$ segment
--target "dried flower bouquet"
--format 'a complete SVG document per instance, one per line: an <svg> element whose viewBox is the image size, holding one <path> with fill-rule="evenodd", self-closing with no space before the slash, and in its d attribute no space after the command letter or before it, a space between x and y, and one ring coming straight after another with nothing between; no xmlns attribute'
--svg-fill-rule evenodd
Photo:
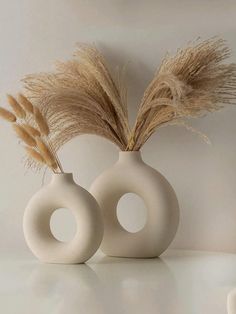
<svg viewBox="0 0 236 314"><path fill-rule="evenodd" d="M25 93L46 118L51 131L50 142L55 152L65 143L74 137L81 134L94 134L102 136L114 143L123 151L138 151L155 131L161 127L172 124L179 124L191 129L185 122L185 118L194 118L221 108L226 104L236 104L236 65L223 63L230 55L230 51L224 40L213 38L205 41L190 45L177 51L176 55L172 56L168 55L163 59L152 80L146 90L140 104L135 124L130 128L128 118L127 100L126 96L127 92L122 80L122 73L120 73L117 84L113 79L105 63L105 59L94 46L80 45L71 60L64 62L57 62L55 71L51 73L43 73L28 75L24 80Z"/></svg>
<svg viewBox="0 0 236 314"><path fill-rule="evenodd" d="M24 95L20 94L18 96L18 100L11 95L7 95L8 103L12 110L12 112L0 106L0 117L7 121L11 123L14 130L17 136L25 146L24 146L26 151L29 158L29 166L33 165L30 161L31 160L35 161L37 165L38 164L45 165L52 169L54 173L63 173L63 169L56 153L51 144L49 139L50 131L47 121L38 108L31 103Z"/></svg>

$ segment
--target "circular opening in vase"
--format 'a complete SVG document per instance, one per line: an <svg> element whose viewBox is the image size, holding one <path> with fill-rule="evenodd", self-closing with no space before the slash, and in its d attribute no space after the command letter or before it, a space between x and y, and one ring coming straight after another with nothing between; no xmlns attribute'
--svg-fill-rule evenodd
<svg viewBox="0 0 236 314"><path fill-rule="evenodd" d="M124 229L129 232L134 233L138 232L138 231L142 230L146 223L147 219L147 209L143 200L137 195L132 193L128 193L124 195L123 195L119 201L117 207L117 217L119 222Z"/></svg>
<svg viewBox="0 0 236 314"><path fill-rule="evenodd" d="M74 238L76 231L77 228L75 219L71 211L71 210L64 208L59 208L54 211L51 217L50 222L50 228L53 235L58 241L64 242L68 242Z"/></svg>

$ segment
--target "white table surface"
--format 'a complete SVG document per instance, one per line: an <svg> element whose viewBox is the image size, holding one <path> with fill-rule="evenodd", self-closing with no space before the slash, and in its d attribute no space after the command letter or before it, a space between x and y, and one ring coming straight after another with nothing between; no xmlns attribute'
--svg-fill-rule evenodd
<svg viewBox="0 0 236 314"><path fill-rule="evenodd" d="M236 314L236 295L233 291L236 286L236 254L230 254L174 250L168 250L160 259L121 259L96 256L85 265L70 265L42 264L33 258L28 260L8 258L2 258L0 264L0 314L7 314L96 314L138 314L142 313L149 314L227 314L227 297L229 302L229 314Z"/></svg>

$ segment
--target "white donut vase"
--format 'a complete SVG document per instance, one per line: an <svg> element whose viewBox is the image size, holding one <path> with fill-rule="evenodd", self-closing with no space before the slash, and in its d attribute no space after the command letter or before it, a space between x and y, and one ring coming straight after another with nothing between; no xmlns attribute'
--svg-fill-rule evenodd
<svg viewBox="0 0 236 314"><path fill-rule="evenodd" d="M166 250L175 236L179 222L179 205L174 190L168 182L160 173L143 162L140 151L134 152L120 152L118 162L112 167L103 173L95 180L90 189L91 194L95 197L102 211L104 222L104 235L101 246L102 251L106 254L112 256L141 258L156 257ZM134 233L129 232L122 227L117 218L117 205L121 197L127 193L135 193L143 199L147 209L147 220L143 229Z"/></svg>
<svg viewBox="0 0 236 314"><path fill-rule="evenodd" d="M72 174L54 174L50 183L37 192L29 202L24 214L23 225L24 235L28 246L36 257L43 262L52 263L83 263L91 257L97 250L101 242L103 235L103 223L101 213L98 204L92 195L73 181ZM65 208L70 209L75 219L77 227L76 233L72 240L68 242L62 242L56 239L53 235L50 228L50 218L54 211L59 208Z"/></svg>

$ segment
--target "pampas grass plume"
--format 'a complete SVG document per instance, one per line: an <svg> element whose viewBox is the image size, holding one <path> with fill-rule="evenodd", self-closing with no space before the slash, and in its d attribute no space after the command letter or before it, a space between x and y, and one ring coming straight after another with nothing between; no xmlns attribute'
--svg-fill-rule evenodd
<svg viewBox="0 0 236 314"><path fill-rule="evenodd" d="M102 136L116 144L122 151L139 151L153 133L163 126L167 126L172 124L183 125L182 119L196 118L213 111L219 110L227 104L236 104L236 64L224 63L230 55L230 51L224 40L215 38L211 39L196 43L192 43L176 52L173 56L167 55L161 62L145 92L141 101L134 126L130 129L129 125L127 103L125 89L115 83L106 65L105 59L95 47L86 45L78 46L73 59L58 63L54 72L34 74L27 76L24 80L27 96L34 100L38 108L34 112L35 118L42 134L48 134L50 129L50 140L53 148L57 150L68 141L78 135L85 134L94 134ZM40 109L48 123L46 123L39 110Z"/></svg>

